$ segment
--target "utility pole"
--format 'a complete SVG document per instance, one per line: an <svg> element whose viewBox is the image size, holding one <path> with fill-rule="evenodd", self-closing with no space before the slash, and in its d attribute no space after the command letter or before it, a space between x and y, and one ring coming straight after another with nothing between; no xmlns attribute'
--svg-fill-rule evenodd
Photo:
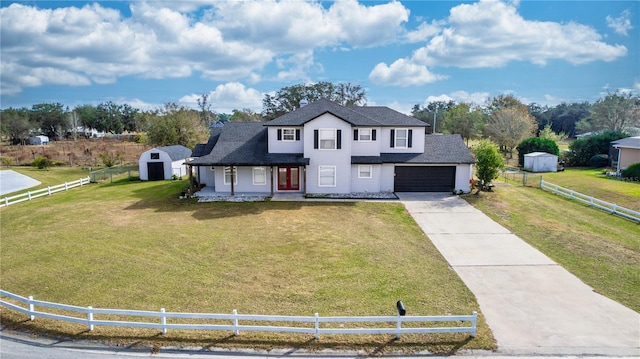
<svg viewBox="0 0 640 359"><path fill-rule="evenodd" d="M435 108L434 114L433 129L432 134L435 134L436 133L436 129L437 113L437 108Z"/></svg>

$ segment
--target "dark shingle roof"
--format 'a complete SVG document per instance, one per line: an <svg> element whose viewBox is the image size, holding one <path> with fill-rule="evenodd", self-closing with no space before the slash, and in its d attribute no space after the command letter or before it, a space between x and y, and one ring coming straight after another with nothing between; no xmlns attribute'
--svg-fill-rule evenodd
<svg viewBox="0 0 640 359"><path fill-rule="evenodd" d="M302 153L296 154L271 154L267 153L267 130L262 123L256 122L228 122L222 129L216 142L210 153L192 160L189 164L194 165L287 165L305 165L309 163L309 159L304 159Z"/></svg>
<svg viewBox="0 0 640 359"><path fill-rule="evenodd" d="M222 128L211 128L211 136L206 144L197 144L194 149L192 153L191 157L200 157L210 153L213 148L217 142L219 138Z"/></svg>
<svg viewBox="0 0 640 359"><path fill-rule="evenodd" d="M172 161L176 161L190 157L192 152L189 148L181 145L174 145L170 146L159 147L156 149L167 153Z"/></svg>
<svg viewBox="0 0 640 359"><path fill-rule="evenodd" d="M427 127L426 123L386 107L376 106L371 107L351 106L342 106L336 103L326 99L321 99L279 117L271 121L265 123L265 126L301 126L310 121L326 113L329 113L337 117L354 126L370 126L377 127L400 126L416 126Z"/></svg>
<svg viewBox="0 0 640 359"><path fill-rule="evenodd" d="M380 157L372 156L352 156L352 163L357 164L396 163L423 164L461 164L476 163L474 158L460 135L455 134L453 135L425 135L425 144L424 153L381 153Z"/></svg>

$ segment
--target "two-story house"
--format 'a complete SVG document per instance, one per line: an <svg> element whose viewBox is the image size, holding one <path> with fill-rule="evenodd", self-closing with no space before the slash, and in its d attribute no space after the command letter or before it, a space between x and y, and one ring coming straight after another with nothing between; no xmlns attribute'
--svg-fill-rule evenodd
<svg viewBox="0 0 640 359"><path fill-rule="evenodd" d="M208 143L196 146L189 165L194 166L198 182L220 193L252 193L273 194L277 192L298 192L314 194L369 192L450 192L454 190L468 192L475 160L459 135L426 135L424 122L386 107L370 106L360 107L342 106L323 98L265 123L227 123L221 128L216 128Z"/></svg>

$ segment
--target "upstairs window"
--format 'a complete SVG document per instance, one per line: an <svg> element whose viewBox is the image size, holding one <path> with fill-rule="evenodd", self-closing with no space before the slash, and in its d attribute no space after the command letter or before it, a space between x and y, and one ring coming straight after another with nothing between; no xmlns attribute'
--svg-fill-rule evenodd
<svg viewBox="0 0 640 359"><path fill-rule="evenodd" d="M300 141L300 129L290 128L285 128L281 129L277 129L277 140L287 142Z"/></svg>
<svg viewBox="0 0 640 359"><path fill-rule="evenodd" d="M412 129L392 129L390 135L390 148L399 148L401 149L406 148L412 148Z"/></svg>
<svg viewBox="0 0 640 359"><path fill-rule="evenodd" d="M376 130L374 129L354 129L354 141L365 142L377 141L376 140Z"/></svg>
<svg viewBox="0 0 640 359"><path fill-rule="evenodd" d="M341 130L333 129L318 129L314 131L314 149L326 150L330 150L341 149Z"/></svg>

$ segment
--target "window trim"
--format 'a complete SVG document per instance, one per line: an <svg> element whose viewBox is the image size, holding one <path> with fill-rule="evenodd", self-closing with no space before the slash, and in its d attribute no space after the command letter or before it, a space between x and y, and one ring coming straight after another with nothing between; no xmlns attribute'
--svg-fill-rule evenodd
<svg viewBox="0 0 640 359"><path fill-rule="evenodd" d="M231 166L224 166L223 171L223 184L225 185L229 185L231 184L229 180L227 178L227 173L231 174ZM238 184L237 166L233 166L233 170L234 174L233 178L234 180L233 184L236 185Z"/></svg>
<svg viewBox="0 0 640 359"><path fill-rule="evenodd" d="M318 168L318 187L336 187L337 185L337 171L336 166L326 165L319 165ZM330 185L321 183L322 173L324 171L329 171L327 170L332 170L333 174L333 183Z"/></svg>
<svg viewBox="0 0 640 359"><path fill-rule="evenodd" d="M409 148L409 129L403 128L397 128L395 129L394 130L394 148L405 149ZM398 138L402 139L403 138L398 136L399 132L399 131L403 131L405 134L404 138L405 142L405 146L399 146L398 143Z"/></svg>
<svg viewBox="0 0 640 359"><path fill-rule="evenodd" d="M361 142L372 142L373 140L373 129L369 128L360 128L362 129L358 129L358 141ZM363 134L363 132L368 132L368 139L364 139L362 138Z"/></svg>
<svg viewBox="0 0 640 359"><path fill-rule="evenodd" d="M367 179L371 179L373 175L373 166L371 165L358 165L358 178ZM362 169L366 167L368 167L368 176L363 176L362 173Z"/></svg>
<svg viewBox="0 0 640 359"><path fill-rule="evenodd" d="M282 128L282 141L285 142L295 142L296 140L296 129L294 128ZM291 135L291 139L287 139L286 137ZM286 133L290 131L292 133Z"/></svg>
<svg viewBox="0 0 640 359"><path fill-rule="evenodd" d="M262 166L257 166L252 168L252 173L253 185L267 185L267 174L266 167ZM261 170L263 173L264 179L264 183L258 182L256 180L256 170Z"/></svg>
<svg viewBox="0 0 640 359"><path fill-rule="evenodd" d="M337 129L333 128L322 128L318 129L318 149L321 150L336 150L337 148L338 137L337 133ZM327 133L329 132L333 133L333 148L323 148L322 143L323 140L322 135L323 132ZM329 139L325 139L326 142Z"/></svg>

